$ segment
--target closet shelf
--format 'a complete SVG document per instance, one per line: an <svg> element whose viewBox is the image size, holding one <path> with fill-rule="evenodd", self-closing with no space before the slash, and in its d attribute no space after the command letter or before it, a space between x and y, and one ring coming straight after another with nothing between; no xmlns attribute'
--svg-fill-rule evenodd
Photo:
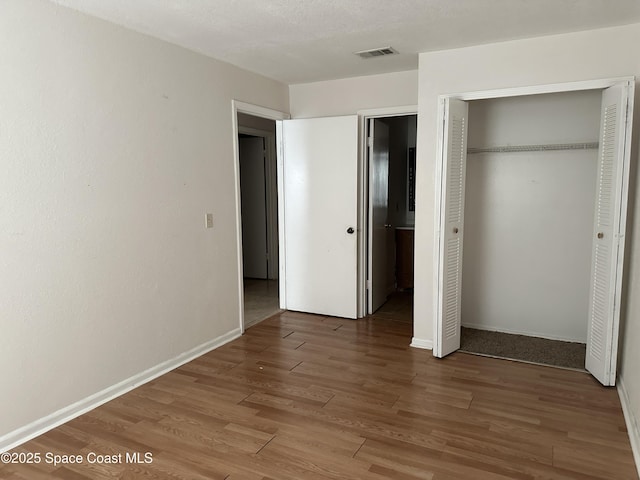
<svg viewBox="0 0 640 480"><path fill-rule="evenodd" d="M526 152L546 151L569 150L577 150L598 149L599 145L599 142L588 142L584 143L549 144L541 145L514 145L477 148L467 148L467 154L488 153Z"/></svg>

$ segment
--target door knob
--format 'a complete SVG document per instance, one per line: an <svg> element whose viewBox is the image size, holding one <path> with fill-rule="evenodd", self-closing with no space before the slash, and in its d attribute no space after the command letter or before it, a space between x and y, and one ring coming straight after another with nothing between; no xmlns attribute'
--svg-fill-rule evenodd
<svg viewBox="0 0 640 480"><path fill-rule="evenodd" d="M453 228L453 233L456 234L459 232L459 229L456 227Z"/></svg>
<svg viewBox="0 0 640 480"><path fill-rule="evenodd" d="M349 234L353 234L355 230L354 229L353 227L349 227L347 230L348 235Z"/></svg>
<svg viewBox="0 0 640 480"><path fill-rule="evenodd" d="M597 234L597 238L600 239L602 239L604 237L604 233L602 232L598 232Z"/></svg>
<svg viewBox="0 0 640 480"><path fill-rule="evenodd" d="M387 228L387 229L392 227L392 225L390 224L384 224L384 227Z"/></svg>

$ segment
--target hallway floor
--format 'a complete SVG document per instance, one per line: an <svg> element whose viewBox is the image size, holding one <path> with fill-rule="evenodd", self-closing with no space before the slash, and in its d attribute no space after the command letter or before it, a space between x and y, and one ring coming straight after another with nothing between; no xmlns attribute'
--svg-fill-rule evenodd
<svg viewBox="0 0 640 480"><path fill-rule="evenodd" d="M278 280L269 280L244 278L244 301L245 329L250 327L271 316L281 311L279 307Z"/></svg>
<svg viewBox="0 0 640 480"><path fill-rule="evenodd" d="M371 316L379 318L383 318L391 320L404 322L412 324L413 320L413 291L398 291L391 294L386 302L373 314Z"/></svg>

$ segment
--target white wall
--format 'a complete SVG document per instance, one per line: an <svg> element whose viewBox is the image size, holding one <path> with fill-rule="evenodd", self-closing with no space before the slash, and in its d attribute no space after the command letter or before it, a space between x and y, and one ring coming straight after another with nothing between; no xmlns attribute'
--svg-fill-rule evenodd
<svg viewBox="0 0 640 480"><path fill-rule="evenodd" d="M290 110L292 118L306 118L355 114L359 110L410 105L416 105L418 101L418 75L416 70L410 71L350 78L295 85L290 85Z"/></svg>
<svg viewBox="0 0 640 480"><path fill-rule="evenodd" d="M462 299L462 324L470 327L580 342L586 342L593 224L596 183L597 149L565 151L469 154L467 160L467 171ZM474 101L469 103L469 148L483 148L495 146L590 142L597 142L599 134L601 91L589 91Z"/></svg>
<svg viewBox="0 0 640 480"><path fill-rule="evenodd" d="M232 98L284 111L288 111L288 87L204 56L40 0L5 0L0 3L0 112L0 252L0 309L3 329L0 338L0 412L0 441L5 434L193 348L239 328L239 309L232 111ZM204 212L213 212L214 229L204 229Z"/></svg>
<svg viewBox="0 0 640 480"><path fill-rule="evenodd" d="M515 41L421 54L419 62L419 99L417 189L415 282L416 288L414 336L418 339L431 340L433 335L434 233L434 204L437 127L437 100L439 94L615 77L640 74L640 58L628 46L640 44L640 24ZM636 218L640 210L636 194L636 215L630 217L632 236L628 239L629 281L624 294L627 300L623 308L626 313L625 337L622 342L620 376L629 394L631 408L640 419L640 378L636 368L640 363L637 345L640 341L640 237L640 221ZM638 161L638 143L636 134L632 153L633 163Z"/></svg>

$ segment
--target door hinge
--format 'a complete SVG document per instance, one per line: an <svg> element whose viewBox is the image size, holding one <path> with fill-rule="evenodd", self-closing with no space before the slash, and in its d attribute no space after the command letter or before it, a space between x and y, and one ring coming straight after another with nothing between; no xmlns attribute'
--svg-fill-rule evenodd
<svg viewBox="0 0 640 480"><path fill-rule="evenodd" d="M373 147L373 137L371 136L369 136L367 140L368 147L371 148Z"/></svg>
<svg viewBox="0 0 640 480"><path fill-rule="evenodd" d="M367 280L366 283L366 288L367 290L371 290L372 288L372 282L371 280Z"/></svg>

